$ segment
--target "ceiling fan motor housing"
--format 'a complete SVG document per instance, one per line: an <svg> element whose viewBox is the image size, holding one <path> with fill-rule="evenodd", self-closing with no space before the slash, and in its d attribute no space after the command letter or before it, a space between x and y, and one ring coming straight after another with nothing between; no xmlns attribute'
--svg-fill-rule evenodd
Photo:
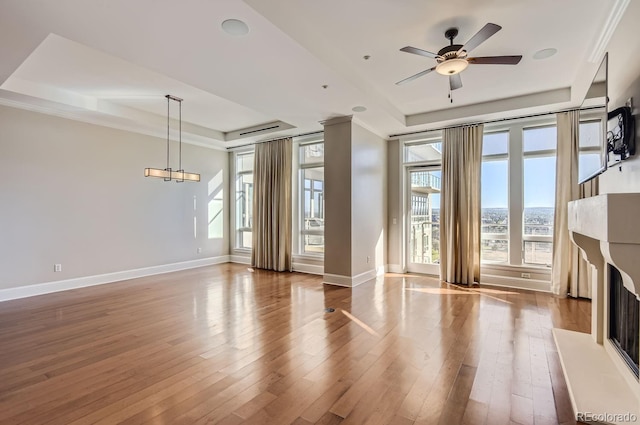
<svg viewBox="0 0 640 425"><path fill-rule="evenodd" d="M460 45L454 44L456 45L450 45L443 48L438 51L438 56L442 56L442 59L436 58L439 62L449 59L457 57L461 57L466 56L466 51L463 50L460 55L457 55L458 50L464 46Z"/></svg>

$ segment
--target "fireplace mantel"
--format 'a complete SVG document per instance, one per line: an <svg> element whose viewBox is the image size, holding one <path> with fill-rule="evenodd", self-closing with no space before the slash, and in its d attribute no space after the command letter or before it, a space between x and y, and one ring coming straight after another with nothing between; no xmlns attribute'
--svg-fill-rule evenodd
<svg viewBox="0 0 640 425"><path fill-rule="evenodd" d="M640 216L640 193L622 193L618 194L606 194L569 202L568 225L571 239L582 251L584 256L594 269L592 285L592 326L591 335L566 330L554 329L554 335L575 414L586 412L601 414L633 414L640 423L640 384L633 373L624 362L608 338L608 294L605 289L609 286L607 263L611 264L619 270L625 287L640 299L640 224L636 222ZM619 423L614 420L606 423Z"/></svg>
<svg viewBox="0 0 640 425"><path fill-rule="evenodd" d="M594 252L597 244L601 254L608 263L612 264L621 271L625 287L640 298L640 224L637 220L640 216L640 193L619 193L615 194L606 194L578 200L569 203L568 227L573 240L585 253L589 261L598 268L599 253ZM589 242L586 238L594 240Z"/></svg>

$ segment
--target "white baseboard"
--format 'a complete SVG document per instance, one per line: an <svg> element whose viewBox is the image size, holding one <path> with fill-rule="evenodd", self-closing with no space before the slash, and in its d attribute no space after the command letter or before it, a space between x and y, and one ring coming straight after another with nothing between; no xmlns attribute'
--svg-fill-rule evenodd
<svg viewBox="0 0 640 425"><path fill-rule="evenodd" d="M354 287L366 282L374 279L378 276L384 275L385 271L385 266L381 266L376 269L373 269L359 274L354 276L349 276L330 274L324 273L323 283L339 286L350 287Z"/></svg>
<svg viewBox="0 0 640 425"><path fill-rule="evenodd" d="M88 276L63 280L10 288L0 290L0 302L39 295L92 286L159 274L217 264L226 263L230 261L228 254L222 256L214 257L156 266L129 270L98 275Z"/></svg>
<svg viewBox="0 0 640 425"><path fill-rule="evenodd" d="M332 274L325 273L323 276L323 283L337 286L348 287L352 287L352 278L348 276Z"/></svg>
<svg viewBox="0 0 640 425"><path fill-rule="evenodd" d="M317 275L323 275L324 271L324 265L316 265L301 263L294 261L293 264L293 271Z"/></svg>
<svg viewBox="0 0 640 425"><path fill-rule="evenodd" d="M251 256L235 255L229 255L230 259L229 261L233 263L237 263L241 264L250 265L251 263Z"/></svg>
<svg viewBox="0 0 640 425"><path fill-rule="evenodd" d="M404 270L402 265L396 264L388 264L387 267L388 272L391 273L404 273Z"/></svg>
<svg viewBox="0 0 640 425"><path fill-rule="evenodd" d="M530 290L549 293L551 290L549 281L533 279L527 279L493 275L487 275L481 274L481 284L514 288Z"/></svg>
<svg viewBox="0 0 640 425"><path fill-rule="evenodd" d="M317 265L299 262L294 259L292 266L293 266L293 271L298 272L311 274L318 275L323 275L324 271L324 265ZM230 262L235 263L250 265L251 263L251 257L242 255L230 255Z"/></svg>

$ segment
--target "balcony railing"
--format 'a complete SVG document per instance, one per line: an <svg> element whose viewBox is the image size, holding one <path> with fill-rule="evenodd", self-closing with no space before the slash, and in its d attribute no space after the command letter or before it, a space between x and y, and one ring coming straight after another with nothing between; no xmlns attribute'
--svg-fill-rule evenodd
<svg viewBox="0 0 640 425"><path fill-rule="evenodd" d="M411 174L411 183L412 187L418 187L431 188L439 190L441 189L441 178L429 172L415 172Z"/></svg>

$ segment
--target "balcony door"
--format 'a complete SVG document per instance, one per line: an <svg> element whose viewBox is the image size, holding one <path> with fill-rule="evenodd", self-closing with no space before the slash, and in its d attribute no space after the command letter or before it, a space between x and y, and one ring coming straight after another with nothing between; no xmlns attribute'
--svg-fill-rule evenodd
<svg viewBox="0 0 640 425"><path fill-rule="evenodd" d="M428 167L409 168L407 172L407 206L408 216L405 240L407 244L405 252L407 256L406 261L407 271L440 276L440 203L441 181L441 166Z"/></svg>

